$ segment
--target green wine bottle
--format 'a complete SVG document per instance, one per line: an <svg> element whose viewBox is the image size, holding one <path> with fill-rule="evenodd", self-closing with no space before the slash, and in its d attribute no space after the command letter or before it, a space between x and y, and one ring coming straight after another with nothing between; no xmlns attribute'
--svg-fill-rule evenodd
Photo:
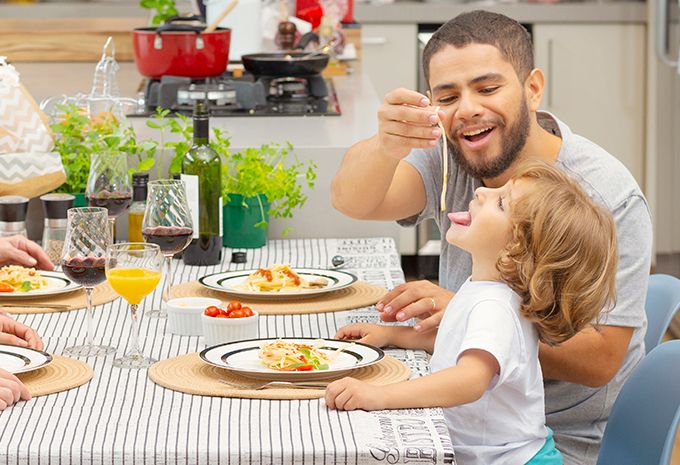
<svg viewBox="0 0 680 465"><path fill-rule="evenodd" d="M221 158L209 145L209 115L206 106L203 102L198 102L194 108L193 119L193 129L194 133L193 146L185 155L182 162L182 179L186 185L187 199L192 215L194 232L192 241L183 254L183 260L186 265L215 265L220 263L222 252L222 209L221 186Z"/></svg>

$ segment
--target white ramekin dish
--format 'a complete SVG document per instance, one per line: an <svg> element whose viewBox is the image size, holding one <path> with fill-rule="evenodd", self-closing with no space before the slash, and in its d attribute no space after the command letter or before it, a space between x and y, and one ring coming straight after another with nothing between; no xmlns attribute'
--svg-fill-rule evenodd
<svg viewBox="0 0 680 465"><path fill-rule="evenodd" d="M253 316L238 318L222 318L210 317L203 314L201 316L203 327L203 333L206 346L212 346L224 343L233 342L243 340L254 339L258 337L259 318L257 312L253 311Z"/></svg>
<svg viewBox="0 0 680 465"><path fill-rule="evenodd" d="M169 300L167 303L167 327L170 332L178 335L197 336L203 335L203 329L201 320L201 316L206 308L212 306L222 307L222 303L219 299L200 297L183 297Z"/></svg>

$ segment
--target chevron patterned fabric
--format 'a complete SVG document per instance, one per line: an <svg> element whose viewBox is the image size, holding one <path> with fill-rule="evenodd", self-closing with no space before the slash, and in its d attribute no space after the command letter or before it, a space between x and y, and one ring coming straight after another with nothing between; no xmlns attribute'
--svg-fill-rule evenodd
<svg viewBox="0 0 680 465"><path fill-rule="evenodd" d="M0 80L0 153L17 152L50 152L54 146L51 132L47 123L47 119L33 99L23 86L4 85Z"/></svg>

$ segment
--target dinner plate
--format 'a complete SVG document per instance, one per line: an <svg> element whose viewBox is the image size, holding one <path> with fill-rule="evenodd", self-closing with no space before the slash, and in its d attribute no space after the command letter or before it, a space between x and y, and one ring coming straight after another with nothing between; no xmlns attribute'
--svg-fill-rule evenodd
<svg viewBox="0 0 680 465"><path fill-rule="evenodd" d="M320 349L330 355L334 353L339 348L344 348L330 361L328 370L300 371L279 371L268 368L262 363L258 355L261 346L276 341L277 337L265 339L255 339L222 344L207 348L200 353L200 357L207 363L214 366L227 369L244 376L257 379L276 381L305 381L337 378L347 374L353 370L371 365L378 362L384 358L384 352L380 349L360 342L329 339L322 339L323 343ZM287 342L311 345L319 339L311 338L279 338Z"/></svg>
<svg viewBox="0 0 680 465"><path fill-rule="evenodd" d="M68 278L61 272L45 271L40 271L40 275L47 280L47 285L39 290L33 290L25 292L17 291L0 293L0 301L7 299L33 298L48 295L53 295L66 293L81 289L81 286Z"/></svg>
<svg viewBox="0 0 680 465"><path fill-rule="evenodd" d="M219 291L246 298L257 299L283 299L287 298L292 299L316 296L348 287L356 281L357 277L350 273L343 271L319 269L295 268L293 270L302 278L309 280L323 278L328 281L328 285L322 288L305 289L283 292L265 292L244 290L239 287L244 283L248 276L257 271L257 269L216 273L202 277L198 281L204 286Z"/></svg>
<svg viewBox="0 0 680 465"><path fill-rule="evenodd" d="M53 359L51 355L47 353L29 348L5 344L0 344L0 368L13 374L27 372L43 367L51 363Z"/></svg>

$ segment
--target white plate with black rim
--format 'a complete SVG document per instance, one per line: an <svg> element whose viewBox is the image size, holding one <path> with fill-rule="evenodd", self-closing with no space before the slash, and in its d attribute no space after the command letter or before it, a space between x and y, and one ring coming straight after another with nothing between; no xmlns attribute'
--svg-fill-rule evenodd
<svg viewBox="0 0 680 465"><path fill-rule="evenodd" d="M200 353L201 360L209 364L251 378L272 381L303 381L333 379L346 375L353 370L375 364L384 358L384 352L380 349L360 342L330 339L302 338L268 338L264 339L255 339L222 344L207 348ZM282 371L271 369L264 365L258 356L261 347L278 339L293 343L311 345L318 341L322 341L321 346L317 348L326 354L334 356L328 365L328 369L322 370L300 371ZM344 349L335 354L338 348Z"/></svg>
<svg viewBox="0 0 680 465"><path fill-rule="evenodd" d="M53 360L52 356L45 352L29 348L5 344L0 344L0 368L14 374L32 371L49 365Z"/></svg>
<svg viewBox="0 0 680 465"><path fill-rule="evenodd" d="M296 268L292 270L305 280L312 281L322 278L327 281L327 285L321 288L299 289L288 291L253 291L242 289L243 284L250 275L258 271L257 269L216 273L199 278L199 283L208 288L241 297L255 299L297 299L316 296L348 287L357 281L357 277L350 273L343 271L319 269Z"/></svg>
<svg viewBox="0 0 680 465"><path fill-rule="evenodd" d="M63 273L54 271L40 271L41 277L45 278L47 282L46 286L36 290L7 292L0 292L0 302L5 299L24 299L44 296L61 294L75 291L81 289L82 286L72 281Z"/></svg>

